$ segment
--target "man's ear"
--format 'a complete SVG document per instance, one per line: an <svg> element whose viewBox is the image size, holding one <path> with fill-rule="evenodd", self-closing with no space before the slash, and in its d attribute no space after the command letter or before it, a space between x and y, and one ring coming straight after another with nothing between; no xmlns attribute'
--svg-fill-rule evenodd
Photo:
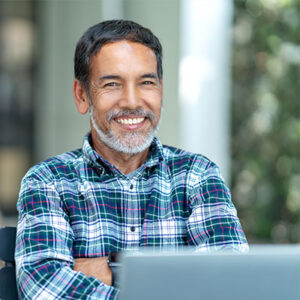
<svg viewBox="0 0 300 300"><path fill-rule="evenodd" d="M74 99L77 109L80 114L86 114L89 110L90 107L90 103L88 99L87 94L85 87L79 80L75 79L73 85L73 95Z"/></svg>

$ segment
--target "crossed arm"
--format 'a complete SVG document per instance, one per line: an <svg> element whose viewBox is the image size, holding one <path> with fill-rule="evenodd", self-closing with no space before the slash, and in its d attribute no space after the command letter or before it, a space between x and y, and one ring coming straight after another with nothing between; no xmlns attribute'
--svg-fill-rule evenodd
<svg viewBox="0 0 300 300"><path fill-rule="evenodd" d="M99 300L116 299L119 290L111 286L112 278L111 271L107 263L107 257L79 258L74 259L73 252L73 243L75 239L74 233L67 216L61 206L59 197L53 186L43 182L39 182L34 179L29 179L23 182L18 203L19 217L15 252L17 285L20 298L29 300L40 299L76 299Z"/></svg>

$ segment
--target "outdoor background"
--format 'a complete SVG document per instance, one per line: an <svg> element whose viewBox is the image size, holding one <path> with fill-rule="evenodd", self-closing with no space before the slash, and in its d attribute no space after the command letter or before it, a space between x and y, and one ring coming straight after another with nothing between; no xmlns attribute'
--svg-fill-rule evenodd
<svg viewBox="0 0 300 300"><path fill-rule="evenodd" d="M159 134L163 143L185 148L180 132L186 130L186 115L182 115L182 107L186 107L180 98L180 77L183 48L182 41L189 35L183 29L184 16L182 11L187 2L176 0L109 0L89 0L85 1L75 0L19 0L0 0L0 217L0 225L16 225L16 203L21 179L30 166L50 156L79 147L89 125L87 117L79 116L72 101L73 53L77 40L88 27L102 20L114 17L122 17L134 20L150 28L161 39L164 49L164 75L165 85L163 118ZM227 157L223 168L220 160L221 170L232 191L233 200L250 243L300 243L300 53L300 2L296 0L221 0L229 3L227 16L231 16L226 50L230 53L226 59L228 66L228 75L222 75L229 88L226 95L228 110L224 110L227 131L225 138L227 147L219 146ZM194 124L193 136L207 135L207 144L213 139L216 146L221 140L211 135L208 129ZM207 33L218 19L212 10L202 30ZM199 18L195 20L195 27L203 21L203 11L199 12ZM209 103L209 98L204 97L200 103ZM214 3L220 0L194 0ZM211 35L210 40L217 41L219 37ZM205 118L199 110L199 118ZM220 54L226 49L218 48Z"/></svg>

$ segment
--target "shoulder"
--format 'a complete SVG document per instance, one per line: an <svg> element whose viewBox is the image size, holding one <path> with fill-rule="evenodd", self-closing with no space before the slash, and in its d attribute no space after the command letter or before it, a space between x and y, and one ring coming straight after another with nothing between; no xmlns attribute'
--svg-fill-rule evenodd
<svg viewBox="0 0 300 300"><path fill-rule="evenodd" d="M67 176L73 173L78 163L82 158L82 149L76 149L78 150L71 151L49 158L46 160L41 162L30 168L22 180L33 180L42 181L46 183L50 183L56 178L63 176Z"/></svg>
<svg viewBox="0 0 300 300"><path fill-rule="evenodd" d="M216 167L216 164L210 160L210 159L203 155L186 151L175 147L164 145L163 146L163 152L164 158L168 166L173 167L178 167L190 170L193 170L202 172L212 167Z"/></svg>
<svg viewBox="0 0 300 300"><path fill-rule="evenodd" d="M209 177L221 177L220 172L218 167L215 163L205 156L200 154L194 153L177 148L170 146L163 145L163 149L164 159L168 168L173 174L178 172L182 174L184 173L186 177L190 183L197 182L205 180Z"/></svg>

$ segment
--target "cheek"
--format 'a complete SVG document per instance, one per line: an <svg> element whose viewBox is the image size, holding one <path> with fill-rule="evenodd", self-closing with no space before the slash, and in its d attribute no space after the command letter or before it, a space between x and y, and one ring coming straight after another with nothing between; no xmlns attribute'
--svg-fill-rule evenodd
<svg viewBox="0 0 300 300"><path fill-rule="evenodd" d="M94 115L95 120L98 124L101 128L104 124L108 123L106 121L106 112L101 109L98 107L94 106L93 113L93 117Z"/></svg>
<svg viewBox="0 0 300 300"><path fill-rule="evenodd" d="M116 101L111 97L108 98L110 99L106 99L106 97L100 97L102 98L97 98L94 105L94 112L96 112L98 119L102 119L101 120L106 122L106 116L109 112L113 111L116 105L117 101Z"/></svg>
<svg viewBox="0 0 300 300"><path fill-rule="evenodd" d="M92 101L94 105L97 110L105 113L106 112L112 109L118 102L120 98L121 94L120 90L114 89L116 90L101 90L97 89L99 90L94 91Z"/></svg>
<svg viewBox="0 0 300 300"><path fill-rule="evenodd" d="M151 110L155 111L156 112L160 110L162 103L162 95L160 91L158 90L154 90L156 91L150 91L144 94L144 99L147 99L147 104Z"/></svg>
<svg viewBox="0 0 300 300"><path fill-rule="evenodd" d="M152 104L153 110L155 113L155 114L159 116L161 112L162 104L162 103L161 99L157 99L157 101L156 101Z"/></svg>

